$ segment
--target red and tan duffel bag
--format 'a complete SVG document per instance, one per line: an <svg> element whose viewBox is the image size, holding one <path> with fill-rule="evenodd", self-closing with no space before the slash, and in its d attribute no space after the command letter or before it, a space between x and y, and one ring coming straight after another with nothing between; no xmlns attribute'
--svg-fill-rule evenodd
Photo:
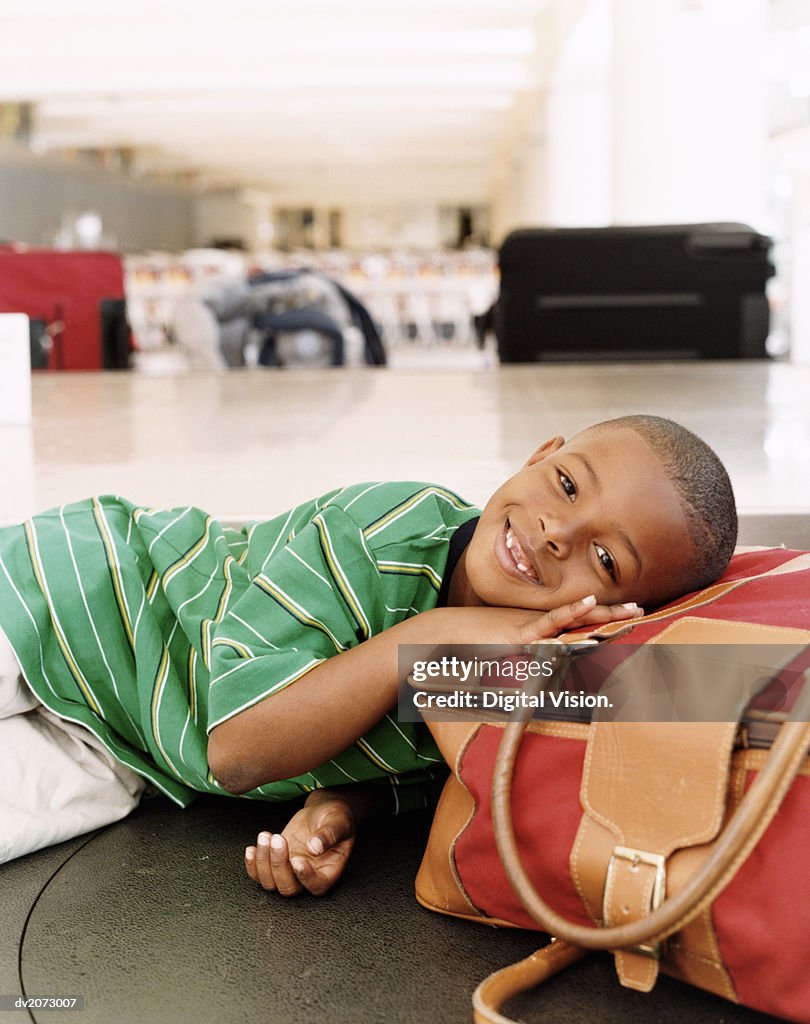
<svg viewBox="0 0 810 1024"><path fill-rule="evenodd" d="M504 722L434 721L428 723L453 771L442 794L416 884L417 899L429 909L488 924L543 930L557 939L530 958L487 977L474 994L475 1021L507 1022L499 1008L509 997L543 980L591 949L613 949L620 983L642 991L652 989L659 970L746 1006L790 1020L810 1024L810 756L810 599L810 554L777 549L736 555L721 582L640 620L628 634L615 623L596 630L627 681L652 645L683 646L690 673L707 693L727 682L729 666L693 658L707 645L730 645L732 663L766 647L779 665L745 694L745 716L722 721L614 721L602 716L589 721L537 720L526 710Z"/></svg>

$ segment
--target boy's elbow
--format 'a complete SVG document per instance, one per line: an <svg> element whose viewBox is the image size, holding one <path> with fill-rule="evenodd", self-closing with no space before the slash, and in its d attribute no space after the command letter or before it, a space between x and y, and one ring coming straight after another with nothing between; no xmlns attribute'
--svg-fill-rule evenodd
<svg viewBox="0 0 810 1024"><path fill-rule="evenodd" d="M208 737L208 763L212 774L222 789L233 795L242 795L262 785L279 781L288 777L283 770L283 766L271 764L266 754L262 764L258 763L260 759L250 754L238 729L234 729L231 720L214 728Z"/></svg>
<svg viewBox="0 0 810 1024"><path fill-rule="evenodd" d="M244 758L233 744L227 741L227 737L220 726L211 732L208 743L208 764L214 778L225 791L233 795L241 795L261 784L252 780L244 762Z"/></svg>

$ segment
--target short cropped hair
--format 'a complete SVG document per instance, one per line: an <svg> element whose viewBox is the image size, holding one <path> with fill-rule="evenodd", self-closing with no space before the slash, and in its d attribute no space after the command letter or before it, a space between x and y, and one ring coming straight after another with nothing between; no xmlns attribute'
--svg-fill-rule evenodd
<svg viewBox="0 0 810 1024"><path fill-rule="evenodd" d="M630 428L640 435L650 446L661 461L680 498L694 548L692 564L686 566L682 578L677 581L681 594L703 588L715 582L725 571L736 545L738 524L735 500L729 476L722 462L710 446L698 436L676 422L659 416L642 414L625 416L596 424L593 430Z"/></svg>

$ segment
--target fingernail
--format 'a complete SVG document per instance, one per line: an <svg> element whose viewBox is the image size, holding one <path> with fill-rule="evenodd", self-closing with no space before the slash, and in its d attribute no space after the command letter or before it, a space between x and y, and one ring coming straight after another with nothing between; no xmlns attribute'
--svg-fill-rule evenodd
<svg viewBox="0 0 810 1024"><path fill-rule="evenodd" d="M291 858L290 864L294 872L298 874L306 870L306 862L301 858Z"/></svg>
<svg viewBox="0 0 810 1024"><path fill-rule="evenodd" d="M271 838L269 833L265 832L259 834L258 839L258 844L264 847L269 846L271 842Z"/></svg>
<svg viewBox="0 0 810 1024"><path fill-rule="evenodd" d="M596 603L596 599L595 595L590 595L582 599L581 604L586 607L594 606Z"/></svg>
<svg viewBox="0 0 810 1024"><path fill-rule="evenodd" d="M270 844L271 848L277 851L283 849L284 843L282 836L279 834L274 834L270 840Z"/></svg>
<svg viewBox="0 0 810 1024"><path fill-rule="evenodd" d="M635 611L638 607L635 602L629 602L622 605L623 608L629 611Z"/></svg>
<svg viewBox="0 0 810 1024"><path fill-rule="evenodd" d="M255 850L252 846L248 846L245 850L245 859L250 861L255 858Z"/></svg>
<svg viewBox="0 0 810 1024"><path fill-rule="evenodd" d="M319 855L323 852L324 848L322 840L318 837L312 837L308 842L308 847L311 852L316 855Z"/></svg>

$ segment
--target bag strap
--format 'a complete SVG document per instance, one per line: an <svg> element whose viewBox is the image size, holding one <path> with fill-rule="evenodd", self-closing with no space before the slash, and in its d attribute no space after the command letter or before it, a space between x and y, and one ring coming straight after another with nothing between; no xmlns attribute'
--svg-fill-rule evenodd
<svg viewBox="0 0 810 1024"><path fill-rule="evenodd" d="M586 951L563 941L553 941L526 958L491 974L478 985L473 995L474 1024L516 1024L511 1018L506 1017L499 1012L501 1006L510 998L543 982L586 955Z"/></svg>
<svg viewBox="0 0 810 1024"><path fill-rule="evenodd" d="M579 925L556 913L537 893L524 868L516 844L511 814L511 786L516 758L523 734L531 718L531 709L520 709L505 728L494 770L492 798L492 809L496 844L510 883L529 914L547 932L574 945L592 949L619 949L657 943L680 929L703 910L725 887L748 856L775 815L810 748L810 673L808 669L801 690L789 718L781 727L763 769L740 803L709 856L687 885L676 895L666 900L646 917L626 924L604 928Z"/></svg>

